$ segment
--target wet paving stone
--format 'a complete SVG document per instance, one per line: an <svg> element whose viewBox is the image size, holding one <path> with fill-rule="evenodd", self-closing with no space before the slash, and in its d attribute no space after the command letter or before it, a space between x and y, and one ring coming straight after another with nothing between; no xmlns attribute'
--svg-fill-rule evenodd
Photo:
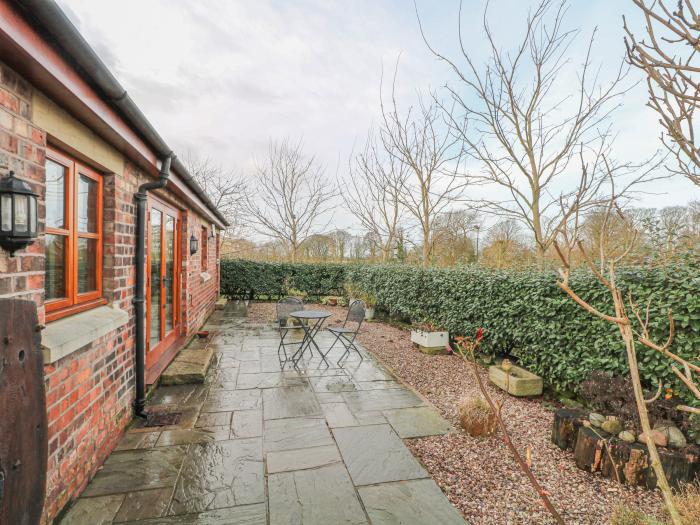
<svg viewBox="0 0 700 525"><path fill-rule="evenodd" d="M230 426L233 412L229 411L227 412L217 412L201 413L198 418L195 424L195 427L229 426Z"/></svg>
<svg viewBox="0 0 700 525"><path fill-rule="evenodd" d="M111 455L83 493L83 496L93 496L131 492L151 488L160 488L174 486L187 450L186 446L169 447L118 452Z"/></svg>
<svg viewBox="0 0 700 525"><path fill-rule="evenodd" d="M149 519L137 522L140 525L266 525L267 521L267 510L265 504L252 504L208 511L160 518Z"/></svg>
<svg viewBox="0 0 700 525"><path fill-rule="evenodd" d="M344 375L334 375L334 376L312 377L310 381L315 392L320 393L331 393L350 392L358 390L358 386L354 383L352 379Z"/></svg>
<svg viewBox="0 0 700 525"><path fill-rule="evenodd" d="M115 523L126 522L163 516L168 509L173 491L172 487L162 489L154 489L128 493L125 497L120 509L114 520Z"/></svg>
<svg viewBox="0 0 700 525"><path fill-rule="evenodd" d="M245 410L243 411L237 411L233 413L231 426L232 430L232 438L244 438L259 437L263 435L263 425L262 410Z"/></svg>
<svg viewBox="0 0 700 525"><path fill-rule="evenodd" d="M153 405L185 404L195 391L196 389L196 385L176 385L172 386L162 386L158 388L149 399L149 403Z"/></svg>
<svg viewBox="0 0 700 525"><path fill-rule="evenodd" d="M395 482L363 487L359 487L358 491L367 512L373 525L422 525L430 523L445 525L465 525L465 521L432 480L415 480Z"/></svg>
<svg viewBox="0 0 700 525"><path fill-rule="evenodd" d="M182 470L175 489L169 515L197 512L265 501L265 494L262 449L262 438L252 438L191 445L182 466Z"/></svg>
<svg viewBox="0 0 700 525"><path fill-rule="evenodd" d="M263 412L265 420L309 416L321 416L321 408L314 395L313 391L307 386L302 387L295 387L273 388L263 390Z"/></svg>
<svg viewBox="0 0 700 525"><path fill-rule="evenodd" d="M240 373L261 373L261 363L258 361L246 361L240 363Z"/></svg>
<svg viewBox="0 0 700 525"><path fill-rule="evenodd" d="M319 467L342 461L336 445L325 446L285 451L270 452L266 454L266 461L268 474L306 469Z"/></svg>
<svg viewBox="0 0 700 525"><path fill-rule="evenodd" d="M375 390L398 389L405 388L402 384L396 381L390 380L381 380L377 381L355 381L358 386L358 390Z"/></svg>
<svg viewBox="0 0 700 525"><path fill-rule="evenodd" d="M131 431L124 434L124 435L115 449L117 451L140 449L145 449L154 447L160 435L160 431L152 432L131 432Z"/></svg>
<svg viewBox="0 0 700 525"><path fill-rule="evenodd" d="M329 445L333 445L333 439L324 418L293 418L291 419L268 420L264 422L264 430L263 435L265 452L306 448Z"/></svg>
<svg viewBox="0 0 700 525"><path fill-rule="evenodd" d="M358 422L357 420L345 403L331 403L327 404L321 404L322 409L329 427L332 428L353 426L357 426Z"/></svg>
<svg viewBox="0 0 700 525"><path fill-rule="evenodd" d="M384 411L383 414L387 420L401 438L411 438L445 434L453 430L452 426L433 408L427 407L419 407L399 409Z"/></svg>
<svg viewBox="0 0 700 525"><path fill-rule="evenodd" d="M341 463L319 468L269 475L269 496L270 525L344 525L360 525L368 523L364 512L357 498L355 491L346 471Z"/></svg>
<svg viewBox="0 0 700 525"><path fill-rule="evenodd" d="M400 439L389 425L367 425L369 426L338 428L332 430L345 463L355 485L363 485L428 477L428 474L408 450Z"/></svg>
<svg viewBox="0 0 700 525"><path fill-rule="evenodd" d="M112 495L88 498L82 497L76 501L61 521L59 525L105 525L113 523L113 520L124 500L124 494L119 495Z"/></svg>
<svg viewBox="0 0 700 525"><path fill-rule="evenodd" d="M202 412L217 412L224 411L258 409L262 408L262 399L261 390L240 390L236 391L214 391L209 393L209 397L202 407Z"/></svg>
<svg viewBox="0 0 700 525"><path fill-rule="evenodd" d="M166 446L181 445L193 443L201 443L215 440L214 439L213 435L201 429L180 429L163 431L161 434L156 446Z"/></svg>
<svg viewBox="0 0 700 525"><path fill-rule="evenodd" d="M343 393L343 397L353 412L362 412L393 409L420 406L426 404L415 393L405 388L401 389L395 389L349 392Z"/></svg>
<svg viewBox="0 0 700 525"><path fill-rule="evenodd" d="M224 382L231 382L235 383L239 372L239 368L237 367L223 369L211 370L205 379L205 383Z"/></svg>

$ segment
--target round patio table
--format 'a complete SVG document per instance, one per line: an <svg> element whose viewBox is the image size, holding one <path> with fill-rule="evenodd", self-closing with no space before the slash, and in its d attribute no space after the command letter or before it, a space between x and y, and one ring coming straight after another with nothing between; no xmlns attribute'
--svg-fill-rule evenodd
<svg viewBox="0 0 700 525"><path fill-rule="evenodd" d="M298 350L292 355L291 359L295 366L308 348L312 355L311 345L313 345L318 353L323 359L323 355L320 350L314 339L315 336L321 328L325 319L331 316L330 312L311 310L302 310L293 312L288 315L299 320L304 330L304 337ZM307 321L306 323L300 321Z"/></svg>

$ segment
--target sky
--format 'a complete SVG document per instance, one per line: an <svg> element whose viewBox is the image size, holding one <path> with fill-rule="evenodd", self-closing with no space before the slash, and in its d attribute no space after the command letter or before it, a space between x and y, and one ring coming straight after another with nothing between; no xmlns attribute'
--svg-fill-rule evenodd
<svg viewBox="0 0 700 525"><path fill-rule="evenodd" d="M183 158L189 151L245 178L254 172L255 163L264 160L270 139L303 140L305 151L324 165L329 181L340 180L347 175L348 156L364 142L368 129L379 122L380 79L391 75L399 59L397 94L400 103L410 104L418 91L437 90L458 81L452 71L431 53L420 35L416 8L429 43L449 56L458 56L459 0L410 0L120 0L57 0L60 5L171 147ZM638 20L631 2L601 0L573 1L564 24L586 36L596 29L595 61L601 65L601 79L608 77L624 55L622 13L634 25ZM645 107L645 87L640 83L626 95L615 117L615 154L618 159L636 160L660 148L659 127L652 111ZM524 32L527 9L536 3L528 0L495 0L489 7L489 16L497 41L508 50ZM678 177L653 187L638 201L640 206L659 207L681 204L700 197L697 187ZM470 53L483 62L488 58L481 23L485 0L465 0L462 9L462 33ZM354 229L353 217L338 207L333 217L334 226ZM571 49L571 66L582 63L586 46L575 44ZM489 188L478 188L473 195L489 195ZM629 83L641 77L633 70Z"/></svg>

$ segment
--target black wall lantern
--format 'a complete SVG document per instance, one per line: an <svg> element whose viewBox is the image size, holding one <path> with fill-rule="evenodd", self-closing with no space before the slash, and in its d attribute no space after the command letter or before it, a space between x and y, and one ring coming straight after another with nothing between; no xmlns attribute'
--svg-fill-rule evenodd
<svg viewBox="0 0 700 525"><path fill-rule="evenodd" d="M189 242L190 248L190 255L194 255L198 250L198 240L197 236L193 233L190 238Z"/></svg>
<svg viewBox="0 0 700 525"><path fill-rule="evenodd" d="M8 176L0 180L0 245L8 251L12 257L15 251L21 249L34 242L37 236L38 211L37 202L38 195L32 191L29 184L15 177L14 172L10 171Z"/></svg>

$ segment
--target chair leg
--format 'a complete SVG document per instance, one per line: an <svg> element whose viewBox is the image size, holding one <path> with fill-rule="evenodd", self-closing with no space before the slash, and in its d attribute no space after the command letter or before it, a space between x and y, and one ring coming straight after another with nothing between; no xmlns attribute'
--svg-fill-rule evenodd
<svg viewBox="0 0 700 525"><path fill-rule="evenodd" d="M350 354L351 350L355 351L359 357L361 362L364 359L361 353L354 343L355 338L357 334L355 333L351 339L344 337L341 342L345 348L345 351L337 363L340 367L342 361Z"/></svg>

